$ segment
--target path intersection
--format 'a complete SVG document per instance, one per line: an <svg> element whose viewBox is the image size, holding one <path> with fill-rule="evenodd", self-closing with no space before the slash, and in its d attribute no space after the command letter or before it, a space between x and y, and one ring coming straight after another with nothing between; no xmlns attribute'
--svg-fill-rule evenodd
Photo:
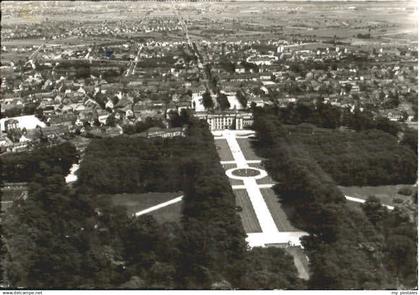
<svg viewBox="0 0 420 295"><path fill-rule="evenodd" d="M230 179L242 180L243 185L232 185L232 189L246 189L250 201L261 228L261 232L257 232L247 233L247 241L250 247L262 247L280 245L301 246L300 238L308 233L301 231L285 231L284 229L278 228L264 199L261 188L270 188L275 184L258 184L257 180L267 177L267 172L262 169L249 166L249 164L262 162L259 160L247 160L244 155L236 138L245 138L254 136L254 132L249 130L224 130L222 131L213 131L214 140L226 140L234 160L232 161L221 161L222 164L233 164L237 167L227 169L226 174ZM259 173L250 173L255 176L241 176L234 172L243 169L255 170Z"/></svg>

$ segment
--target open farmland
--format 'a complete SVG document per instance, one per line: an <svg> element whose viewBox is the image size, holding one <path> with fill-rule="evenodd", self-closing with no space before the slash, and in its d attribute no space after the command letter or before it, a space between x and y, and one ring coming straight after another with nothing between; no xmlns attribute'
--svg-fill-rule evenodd
<svg viewBox="0 0 420 295"><path fill-rule="evenodd" d="M373 45L382 43L405 42L415 41L417 34L415 1L405 1L403 6L399 1L373 2L338 2L333 4L329 3L268 1L261 2L251 1L208 3L179 2L174 5L193 25L190 29L191 37L200 39L204 37L223 41L237 40L238 36L244 40L248 40L276 38L284 38L295 35L310 38L314 37L325 40L331 40L334 36L343 42L356 45L363 41ZM139 2L123 2L119 5L97 2L83 2L83 5L74 5L70 2L65 5L57 5L53 3L49 5L33 2L28 2L20 4L12 3L13 8L2 2L2 26L17 24L31 24L35 23L71 21L89 23L106 21L111 23L123 20L133 21L159 17L170 17L174 15L173 11L174 7L171 3ZM361 40L355 36L359 33L364 34L369 31L373 38ZM160 33L154 37L159 39L165 36Z"/></svg>

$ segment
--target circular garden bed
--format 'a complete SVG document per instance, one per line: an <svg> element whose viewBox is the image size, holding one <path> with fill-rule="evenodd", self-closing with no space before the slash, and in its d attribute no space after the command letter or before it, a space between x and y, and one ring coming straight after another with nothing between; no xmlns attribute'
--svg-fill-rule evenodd
<svg viewBox="0 0 420 295"><path fill-rule="evenodd" d="M260 175L261 173L259 170L250 168L239 168L241 169L236 169L232 171L232 174L236 176L245 177L254 177Z"/></svg>

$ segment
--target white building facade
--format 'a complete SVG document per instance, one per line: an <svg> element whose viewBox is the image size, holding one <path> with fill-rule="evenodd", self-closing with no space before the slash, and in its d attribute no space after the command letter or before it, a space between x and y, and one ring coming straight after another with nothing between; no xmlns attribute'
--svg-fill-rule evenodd
<svg viewBox="0 0 420 295"><path fill-rule="evenodd" d="M194 115L194 116L200 119L206 120L209 126L212 131L216 130L233 129L239 130L248 129L252 125L253 121L253 117L252 113L225 112L217 113L213 113L201 112Z"/></svg>

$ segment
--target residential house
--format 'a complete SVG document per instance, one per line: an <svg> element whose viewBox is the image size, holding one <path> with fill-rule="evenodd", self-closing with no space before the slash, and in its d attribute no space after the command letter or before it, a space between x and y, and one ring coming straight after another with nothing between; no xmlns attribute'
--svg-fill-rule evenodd
<svg viewBox="0 0 420 295"><path fill-rule="evenodd" d="M49 139L55 139L61 137L65 135L69 132L69 130L67 126L60 125L56 125L54 126L49 126L41 129L41 136L42 136Z"/></svg>
<svg viewBox="0 0 420 295"><path fill-rule="evenodd" d="M77 117L75 114L71 113L67 113L65 114L58 114L51 116L47 119L47 123L51 126L65 126L69 127L73 125L77 118Z"/></svg>
<svg viewBox="0 0 420 295"><path fill-rule="evenodd" d="M147 130L147 131L140 134L140 136L144 136L147 138L153 138L158 137L167 138L171 138L179 136L185 136L185 133L186 127L170 128L165 129L157 127L152 127Z"/></svg>

